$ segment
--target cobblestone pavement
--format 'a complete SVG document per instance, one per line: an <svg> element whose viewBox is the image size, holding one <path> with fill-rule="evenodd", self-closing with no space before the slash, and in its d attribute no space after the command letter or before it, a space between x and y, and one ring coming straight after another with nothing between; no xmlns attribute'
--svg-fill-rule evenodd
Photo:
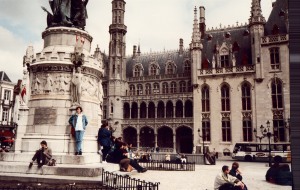
<svg viewBox="0 0 300 190"><path fill-rule="evenodd" d="M152 182L160 182L159 190L213 190L213 186L215 177L221 170L222 166L225 165L231 166L233 161L217 161L217 165L196 165L196 170L194 171L148 171L145 173L137 173L135 170L128 174L132 177ZM265 175L268 168L265 163L247 162L240 162L240 169L242 173L244 182L247 186L249 190L292 190L291 186L284 186L272 184L265 181ZM112 171L117 169L117 167L108 164L104 166L105 170L109 170Z"/></svg>

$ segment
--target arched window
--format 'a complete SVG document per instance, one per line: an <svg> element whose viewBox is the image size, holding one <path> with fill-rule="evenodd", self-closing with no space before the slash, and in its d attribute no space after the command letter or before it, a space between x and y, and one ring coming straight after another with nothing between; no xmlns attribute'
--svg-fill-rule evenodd
<svg viewBox="0 0 300 190"><path fill-rule="evenodd" d="M174 114L173 103L170 101L168 101L166 105L166 117L169 118L173 118Z"/></svg>
<svg viewBox="0 0 300 190"><path fill-rule="evenodd" d="M138 104L135 102L132 103L131 112L131 118L133 119L134 118L138 118Z"/></svg>
<svg viewBox="0 0 300 190"><path fill-rule="evenodd" d="M159 73L159 69L157 65L155 64L151 64L150 69L150 75L153 76L154 75L158 75Z"/></svg>
<svg viewBox="0 0 300 190"><path fill-rule="evenodd" d="M280 54L279 47L274 47L269 49L270 55L270 59L271 69L276 70L280 69Z"/></svg>
<svg viewBox="0 0 300 190"><path fill-rule="evenodd" d="M209 88L206 84L202 89L201 93L202 95L202 112L209 112L210 110L210 105L209 92Z"/></svg>
<svg viewBox="0 0 300 190"><path fill-rule="evenodd" d="M147 111L147 107L145 102L142 102L140 105L140 118L146 118Z"/></svg>
<svg viewBox="0 0 300 190"><path fill-rule="evenodd" d="M157 109L157 117L160 118L164 118L165 116L165 107L164 102L160 101L158 104Z"/></svg>
<svg viewBox="0 0 300 190"><path fill-rule="evenodd" d="M170 89L170 93L176 93L176 87L177 89L176 82L171 82Z"/></svg>
<svg viewBox="0 0 300 190"><path fill-rule="evenodd" d="M228 67L230 66L229 61L229 53L228 49L224 48L220 51L220 66L221 68Z"/></svg>
<svg viewBox="0 0 300 190"><path fill-rule="evenodd" d="M145 87L146 88L145 91L146 95L150 95L151 93L151 84L147 83Z"/></svg>
<svg viewBox="0 0 300 190"><path fill-rule="evenodd" d="M135 86L134 85L130 85L129 89L130 88L129 94L131 95L135 95Z"/></svg>
<svg viewBox="0 0 300 190"><path fill-rule="evenodd" d="M182 101L178 100L176 103L176 118L180 118L183 117L183 105Z"/></svg>
<svg viewBox="0 0 300 190"><path fill-rule="evenodd" d="M244 83L241 88L242 94L242 110L245 111L250 111L251 109L251 88L249 84L248 83Z"/></svg>
<svg viewBox="0 0 300 190"><path fill-rule="evenodd" d="M148 105L148 118L155 118L156 117L155 114L156 113L155 110L155 104L152 102L151 101Z"/></svg>
<svg viewBox="0 0 300 190"><path fill-rule="evenodd" d="M230 90L228 85L223 85L221 88L221 99L222 107L222 111L230 111L230 93L229 95Z"/></svg>
<svg viewBox="0 0 300 190"><path fill-rule="evenodd" d="M139 66L137 66L139 65L135 66L134 71L134 77L138 77L141 76L141 70Z"/></svg>
<svg viewBox="0 0 300 190"><path fill-rule="evenodd" d="M272 108L275 109L279 109L283 108L283 100L282 87L282 83L278 78L274 78L272 81L271 87L272 99Z"/></svg>
<svg viewBox="0 0 300 190"><path fill-rule="evenodd" d="M174 74L174 69L173 64L169 63L170 64L167 64L166 74Z"/></svg>
<svg viewBox="0 0 300 190"><path fill-rule="evenodd" d="M187 89L188 87L188 92L192 92L193 88L192 87L191 81L188 81Z"/></svg>
<svg viewBox="0 0 300 190"><path fill-rule="evenodd" d="M230 120L222 120L222 141L225 142L230 142L231 140L231 131Z"/></svg>
<svg viewBox="0 0 300 190"><path fill-rule="evenodd" d="M153 88L153 92L154 94L158 94L160 91L159 83L154 83Z"/></svg>
<svg viewBox="0 0 300 190"><path fill-rule="evenodd" d="M107 95L107 85L102 83L103 92L103 96L106 97Z"/></svg>
<svg viewBox="0 0 300 190"><path fill-rule="evenodd" d="M209 141L211 140L210 129L210 121L208 120L204 120L206 121L202 121L202 132L203 140L205 141Z"/></svg>
<svg viewBox="0 0 300 190"><path fill-rule="evenodd" d="M125 102L123 106L123 117L126 119L130 118L130 107L129 103Z"/></svg>
<svg viewBox="0 0 300 190"><path fill-rule="evenodd" d="M186 92L186 82L185 81L181 81L180 84L180 86L179 91L182 92Z"/></svg>
<svg viewBox="0 0 300 190"><path fill-rule="evenodd" d="M168 83L166 82L165 81L162 85L162 90L163 92L161 93L167 94L168 92Z"/></svg>
<svg viewBox="0 0 300 190"><path fill-rule="evenodd" d="M190 75L191 73L191 66L189 61L186 61L184 64L184 73Z"/></svg>
<svg viewBox="0 0 300 190"><path fill-rule="evenodd" d="M192 101L188 100L185 102L185 117L193 117L193 105Z"/></svg>
<svg viewBox="0 0 300 190"><path fill-rule="evenodd" d="M138 84L137 87L137 95L142 95L143 93L143 86L140 84Z"/></svg>

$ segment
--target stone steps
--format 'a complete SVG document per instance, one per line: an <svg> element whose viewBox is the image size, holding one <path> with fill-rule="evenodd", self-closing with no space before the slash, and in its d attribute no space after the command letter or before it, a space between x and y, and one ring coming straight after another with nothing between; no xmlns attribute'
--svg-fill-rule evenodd
<svg viewBox="0 0 300 190"><path fill-rule="evenodd" d="M0 164L0 175L2 175L1 173L13 173L21 175L26 174L50 175L65 176L89 177L94 177L101 176L102 174L102 168L100 162L97 166L96 164L90 165L83 165L59 164L55 166L44 166L40 168L39 169L35 163L30 169L28 168L29 162L28 163L14 162L1 162Z"/></svg>
<svg viewBox="0 0 300 190"><path fill-rule="evenodd" d="M56 161L57 164L71 164L82 165L89 164L100 163L101 161L101 156L97 154L86 154L78 156L72 155L64 155L54 154L53 157ZM0 161L13 162L24 162L29 163L31 160L34 154L35 153L11 153L7 152L9 153L0 153Z"/></svg>

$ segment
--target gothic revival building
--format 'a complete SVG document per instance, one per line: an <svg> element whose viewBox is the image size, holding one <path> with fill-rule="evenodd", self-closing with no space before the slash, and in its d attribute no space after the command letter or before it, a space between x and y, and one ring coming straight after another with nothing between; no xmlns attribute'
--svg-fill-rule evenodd
<svg viewBox="0 0 300 190"><path fill-rule="evenodd" d="M112 23L109 28L110 38L109 55L104 57L106 74L103 82L104 98L103 111L104 119L109 119L116 131L116 136L122 136L127 143L131 143L135 147L158 147L162 150L190 153L204 141L211 149L215 148L219 152L226 152L231 151L235 143L240 141L251 142L258 141L257 135L261 135L260 127L270 121L270 129L274 136L271 141L289 141L289 134L285 122L289 116L290 108L290 98L288 30L287 0L276 0L273 4L273 9L267 21L264 16L261 9L260 0L252 0L249 22L244 24L219 28L206 29L205 14L205 8L200 6L199 11L195 7L192 39L187 50L183 48L183 40L179 39L179 49L175 51L166 51L158 53L141 53L140 46L133 46L133 56L125 57L126 37L127 28L124 22L125 10L125 0L112 0ZM258 132L254 133L255 128Z"/></svg>

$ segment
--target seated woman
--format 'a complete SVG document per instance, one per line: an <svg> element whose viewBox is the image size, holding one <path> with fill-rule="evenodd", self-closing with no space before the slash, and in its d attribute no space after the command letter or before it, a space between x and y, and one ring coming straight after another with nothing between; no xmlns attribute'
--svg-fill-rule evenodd
<svg viewBox="0 0 300 190"><path fill-rule="evenodd" d="M119 149L116 149L113 155L114 155L114 159L120 166L120 170L123 171L129 171L131 170L127 168L131 166L135 169L140 173L143 173L147 171L147 169L140 166L136 160L128 158L129 156L129 154L126 149L127 144L126 143L122 143Z"/></svg>

